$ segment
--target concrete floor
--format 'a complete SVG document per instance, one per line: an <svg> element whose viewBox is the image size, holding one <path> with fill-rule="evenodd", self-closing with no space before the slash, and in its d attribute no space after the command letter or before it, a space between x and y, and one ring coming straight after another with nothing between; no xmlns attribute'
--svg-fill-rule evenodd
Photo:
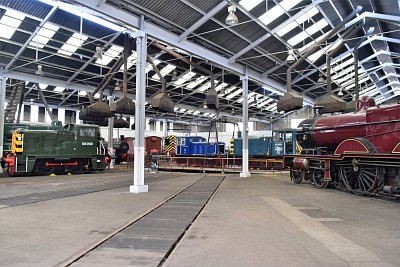
<svg viewBox="0 0 400 267"><path fill-rule="evenodd" d="M400 231L398 225L400 218L400 207L398 202L358 196L330 189L319 190L306 183L298 185L291 182L287 174L254 174L249 178L241 178L236 174L228 176L172 252L163 266L399 266ZM0 262L0 266L55 266L97 241L127 222L140 216L186 186L197 180L202 174L174 173L157 173L158 180L148 178L149 192L140 194L129 193L129 181L134 175L123 170L121 174L114 170L107 173L73 176L0 178ZM127 186L108 190L9 207L5 203L6 198L34 193L68 189L110 182L127 181Z"/></svg>

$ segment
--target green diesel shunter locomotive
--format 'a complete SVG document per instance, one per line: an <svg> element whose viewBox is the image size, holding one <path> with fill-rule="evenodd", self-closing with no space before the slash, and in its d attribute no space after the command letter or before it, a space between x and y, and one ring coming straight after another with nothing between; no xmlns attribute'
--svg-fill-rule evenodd
<svg viewBox="0 0 400 267"><path fill-rule="evenodd" d="M11 148L12 152L2 159L2 165L7 168L9 175L13 175L25 173L43 174L60 173L74 173L76 174L91 170L104 170L106 166L106 157L104 149L101 142L99 128L95 126L67 124L63 129L57 130L38 130L18 129L13 132Z"/></svg>

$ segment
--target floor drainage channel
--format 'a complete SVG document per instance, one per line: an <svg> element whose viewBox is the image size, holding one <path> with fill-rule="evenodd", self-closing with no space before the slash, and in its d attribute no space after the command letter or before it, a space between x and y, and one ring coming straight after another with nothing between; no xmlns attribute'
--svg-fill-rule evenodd
<svg viewBox="0 0 400 267"><path fill-rule="evenodd" d="M168 256L206 204L226 176L206 176L177 195L162 205L112 237L71 265L73 266L94 266L98 265L119 266L161 266Z"/></svg>

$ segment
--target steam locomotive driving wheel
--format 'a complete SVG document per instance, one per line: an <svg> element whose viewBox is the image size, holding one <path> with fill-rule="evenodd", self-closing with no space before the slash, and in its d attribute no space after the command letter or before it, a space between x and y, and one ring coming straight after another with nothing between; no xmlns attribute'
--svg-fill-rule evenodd
<svg viewBox="0 0 400 267"><path fill-rule="evenodd" d="M375 191L378 184L378 178L380 174L380 167L369 164L363 163L360 159L354 158L351 160L343 161L339 166L338 172L340 180L344 186L348 189L363 193L371 193Z"/></svg>
<svg viewBox="0 0 400 267"><path fill-rule="evenodd" d="M312 175L313 183L313 185L319 188L326 188L329 183L329 182L324 180L324 171L314 171Z"/></svg>

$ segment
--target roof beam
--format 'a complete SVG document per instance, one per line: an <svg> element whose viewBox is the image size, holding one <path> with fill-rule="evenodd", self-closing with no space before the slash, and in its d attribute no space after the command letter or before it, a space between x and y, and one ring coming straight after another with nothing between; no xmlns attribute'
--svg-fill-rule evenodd
<svg viewBox="0 0 400 267"><path fill-rule="evenodd" d="M313 3L307 6L297 13L278 26L271 30L266 34L243 49L227 60L231 63L235 62L236 59L252 49L267 39L278 31L285 27L292 22L297 19L304 14L320 3L325 2L325 0L316 0L318 1L313 1Z"/></svg>
<svg viewBox="0 0 400 267"><path fill-rule="evenodd" d="M223 8L226 6L226 2L224 1L221 2L211 10L208 12L201 12L203 15L203 17L197 21L180 35L178 39L179 42L185 39L193 32L202 25L216 14ZM181 1L184 2L186 1Z"/></svg>
<svg viewBox="0 0 400 267"><path fill-rule="evenodd" d="M7 65L5 68L5 72L7 72L12 65L13 65L20 55L24 52L26 48L32 40L37 33L38 35L38 32L44 25L52 16L54 14L58 7L57 6L53 6L53 7L48 13L46 16L40 23L36 28L32 34L31 32L31 34L24 44L18 51L13 58Z"/></svg>
<svg viewBox="0 0 400 267"><path fill-rule="evenodd" d="M211 51L201 46L187 40L183 40L179 43L179 36L157 26L145 21L145 29L147 34L153 38L161 41L201 57L205 58L218 64L223 67L240 74L243 74L244 66L236 63L229 63L227 59L222 56ZM106 15L122 23L128 23L132 26L138 28L139 26L139 19L135 16L112 6L106 3L99 7L96 6L96 0L75 0L75 2L94 10L104 15ZM249 70L248 73L249 78L258 82L274 88L282 92L286 92L285 86L271 79L262 76L255 71ZM313 103L313 100L309 99L307 101Z"/></svg>

